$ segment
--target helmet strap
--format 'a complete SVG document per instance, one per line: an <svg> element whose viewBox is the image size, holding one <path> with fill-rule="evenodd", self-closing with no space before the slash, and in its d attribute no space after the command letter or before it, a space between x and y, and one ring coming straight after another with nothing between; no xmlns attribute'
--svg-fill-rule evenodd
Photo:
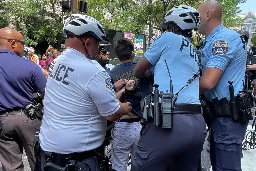
<svg viewBox="0 0 256 171"><path fill-rule="evenodd" d="M86 47L85 43L82 39L81 37L76 37L82 42L82 46L83 46L86 53L86 57L89 59L94 60L92 57L91 58Z"/></svg>

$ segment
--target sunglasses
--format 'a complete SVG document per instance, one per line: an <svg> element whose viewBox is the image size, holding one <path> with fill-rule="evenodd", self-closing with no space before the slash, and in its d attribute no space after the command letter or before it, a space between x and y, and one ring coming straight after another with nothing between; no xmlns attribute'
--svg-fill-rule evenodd
<svg viewBox="0 0 256 171"><path fill-rule="evenodd" d="M0 39L3 39L8 41L9 42L18 42L22 44L24 46L25 45L25 41L23 41L15 39L9 39L0 37Z"/></svg>
<svg viewBox="0 0 256 171"><path fill-rule="evenodd" d="M18 42L22 44L24 46L25 45L25 41L18 40L14 39L7 39L8 42L13 42L11 41L16 42Z"/></svg>

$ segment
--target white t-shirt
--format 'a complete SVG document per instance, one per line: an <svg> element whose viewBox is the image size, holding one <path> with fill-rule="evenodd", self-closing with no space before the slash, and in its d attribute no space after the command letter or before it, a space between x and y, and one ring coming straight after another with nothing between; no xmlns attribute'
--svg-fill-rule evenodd
<svg viewBox="0 0 256 171"><path fill-rule="evenodd" d="M57 58L52 62L49 68L49 75L46 87L44 102L44 114L39 136L42 149L46 151L64 154L87 151L97 148L103 143L106 131L107 122L103 116L108 116L113 114L121 108L118 101L116 98L110 78L108 74L96 61L87 59L83 54L73 49L68 48Z"/></svg>

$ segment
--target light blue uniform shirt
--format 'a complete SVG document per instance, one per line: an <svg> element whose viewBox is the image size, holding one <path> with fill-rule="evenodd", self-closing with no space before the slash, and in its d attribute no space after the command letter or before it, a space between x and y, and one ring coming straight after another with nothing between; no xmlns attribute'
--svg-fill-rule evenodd
<svg viewBox="0 0 256 171"><path fill-rule="evenodd" d="M165 32L157 39L156 39L145 53L144 55L147 60L154 66L154 83L159 85L159 90L165 92L170 90L170 79L168 73L167 67L165 61L166 60L170 73L173 85L173 90L174 94L179 91L182 87L186 85L189 79L193 78L193 75L197 73L199 69L198 63L198 57L195 50L189 40L183 36L177 35L173 33L169 32ZM176 103L200 104L199 97L199 78L196 78L191 84L180 92L177 99Z"/></svg>
<svg viewBox="0 0 256 171"><path fill-rule="evenodd" d="M223 71L223 73L219 81L216 86L212 89L205 92L206 99L210 101L215 98L221 99L225 97L230 100L229 85L228 81L233 81L234 90L234 94L237 95L239 91L243 89L243 81L245 77L246 64L247 56L247 48L245 43L241 36L238 33L227 28L222 25L220 25L214 29L210 35L204 40L203 47L201 48L202 54L202 61L204 72L206 68L217 68Z"/></svg>

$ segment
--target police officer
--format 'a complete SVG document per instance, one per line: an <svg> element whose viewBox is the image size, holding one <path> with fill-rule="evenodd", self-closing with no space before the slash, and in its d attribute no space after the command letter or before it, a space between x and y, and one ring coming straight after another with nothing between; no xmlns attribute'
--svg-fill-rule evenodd
<svg viewBox="0 0 256 171"><path fill-rule="evenodd" d="M184 5L180 5L171 9L165 16L165 32L159 38L155 40L145 53L143 58L136 66L134 70L134 76L143 77L145 72L154 65L154 83L159 85L159 91L165 92L168 90L170 93L170 79L172 79L173 91L175 95L179 91L177 99L175 103L175 107L171 114L173 122L172 129L156 126L153 121L149 120L142 128L140 141L139 141L132 165L132 171L165 171L170 163L172 163L170 170L181 171L192 171L196 170L198 161L203 145L206 134L206 127L204 119L201 112L199 97L199 78L194 76L199 74L198 57L191 43L192 30L198 28L199 24L199 13L192 7ZM194 78L188 86L186 86L190 79ZM172 121L171 120L163 120L163 122L168 123ZM171 105L167 105L166 108L171 109Z"/></svg>
<svg viewBox="0 0 256 171"><path fill-rule="evenodd" d="M133 43L127 39L119 39L115 48L115 52L121 63L121 64L113 68L110 73L110 76L113 82L123 79L130 80L135 80L136 87L132 92L124 88L122 97L121 97L120 101L129 101L132 105L132 109L130 117L126 115L116 121L112 134L113 141L112 142L111 156L112 168L117 171L127 171L127 168L129 160L129 154L133 155L137 146L140 136L140 132L141 128L140 119L142 116L140 104L141 101L145 96L150 94L151 86L149 79L146 77L143 79L139 79L133 76L133 70L136 64L137 63L133 62L135 56ZM122 133L125 132L125 134Z"/></svg>
<svg viewBox="0 0 256 171"><path fill-rule="evenodd" d="M8 27L0 29L0 159L4 171L20 171L24 170L24 166L22 162L22 157L23 149L24 147L31 169L34 170L35 164L35 158L33 145L35 134L39 130L40 122L39 120L31 120L24 114L24 110L29 104L33 103L33 93L44 93L46 83L46 79L38 65L31 61L22 58L24 47L24 38L21 33L14 29Z"/></svg>
<svg viewBox="0 0 256 171"><path fill-rule="evenodd" d="M41 170L58 170L58 168L83 171L91 170L95 171L99 171L99 167L96 160L94 150L102 145L106 132L107 120L113 121L118 119L131 111L130 103L120 103L116 98L110 78L107 72L101 67L97 61L93 60L98 53L99 41L107 41L105 33L100 23L92 17L79 14L74 14L65 20L64 31L67 35L65 43L67 49L59 57L55 59L50 66L44 101L44 114L39 136L41 148Z"/></svg>
<svg viewBox="0 0 256 171"><path fill-rule="evenodd" d="M233 112L228 112L231 110L225 110L228 105L232 95L229 90L229 85L228 81L233 81L234 96L236 96L243 87L243 80L245 75L247 51L246 50L246 45L243 38L236 32L228 29L221 24L222 12L222 6L216 1L210 1L201 4L198 8L200 15L201 22L199 30L200 33L206 36L206 38L201 49L202 53L202 60L204 69L202 77L200 79L200 91L204 93L206 100L208 100L213 107L211 110L215 118L211 123L211 144L210 154L213 171L241 171L241 165L242 143L247 128L247 124L238 122L234 122L231 118L238 111L231 109Z"/></svg>
<svg viewBox="0 0 256 171"><path fill-rule="evenodd" d="M248 32L238 32L243 38L244 39L247 46L247 69L245 75L244 87L245 86L244 88L248 90L252 90L254 89L254 91L256 90L254 88L255 87L256 83L256 70L255 72L253 68L256 66L255 63L256 65L256 59L252 52L251 48L248 46L249 34ZM254 92L254 94L256 93Z"/></svg>
<svg viewBox="0 0 256 171"><path fill-rule="evenodd" d="M103 68L109 73L110 73L111 69L115 68L114 67L114 65L110 64L109 63L109 53L105 47L101 45L99 51L99 53L96 57L96 59Z"/></svg>

